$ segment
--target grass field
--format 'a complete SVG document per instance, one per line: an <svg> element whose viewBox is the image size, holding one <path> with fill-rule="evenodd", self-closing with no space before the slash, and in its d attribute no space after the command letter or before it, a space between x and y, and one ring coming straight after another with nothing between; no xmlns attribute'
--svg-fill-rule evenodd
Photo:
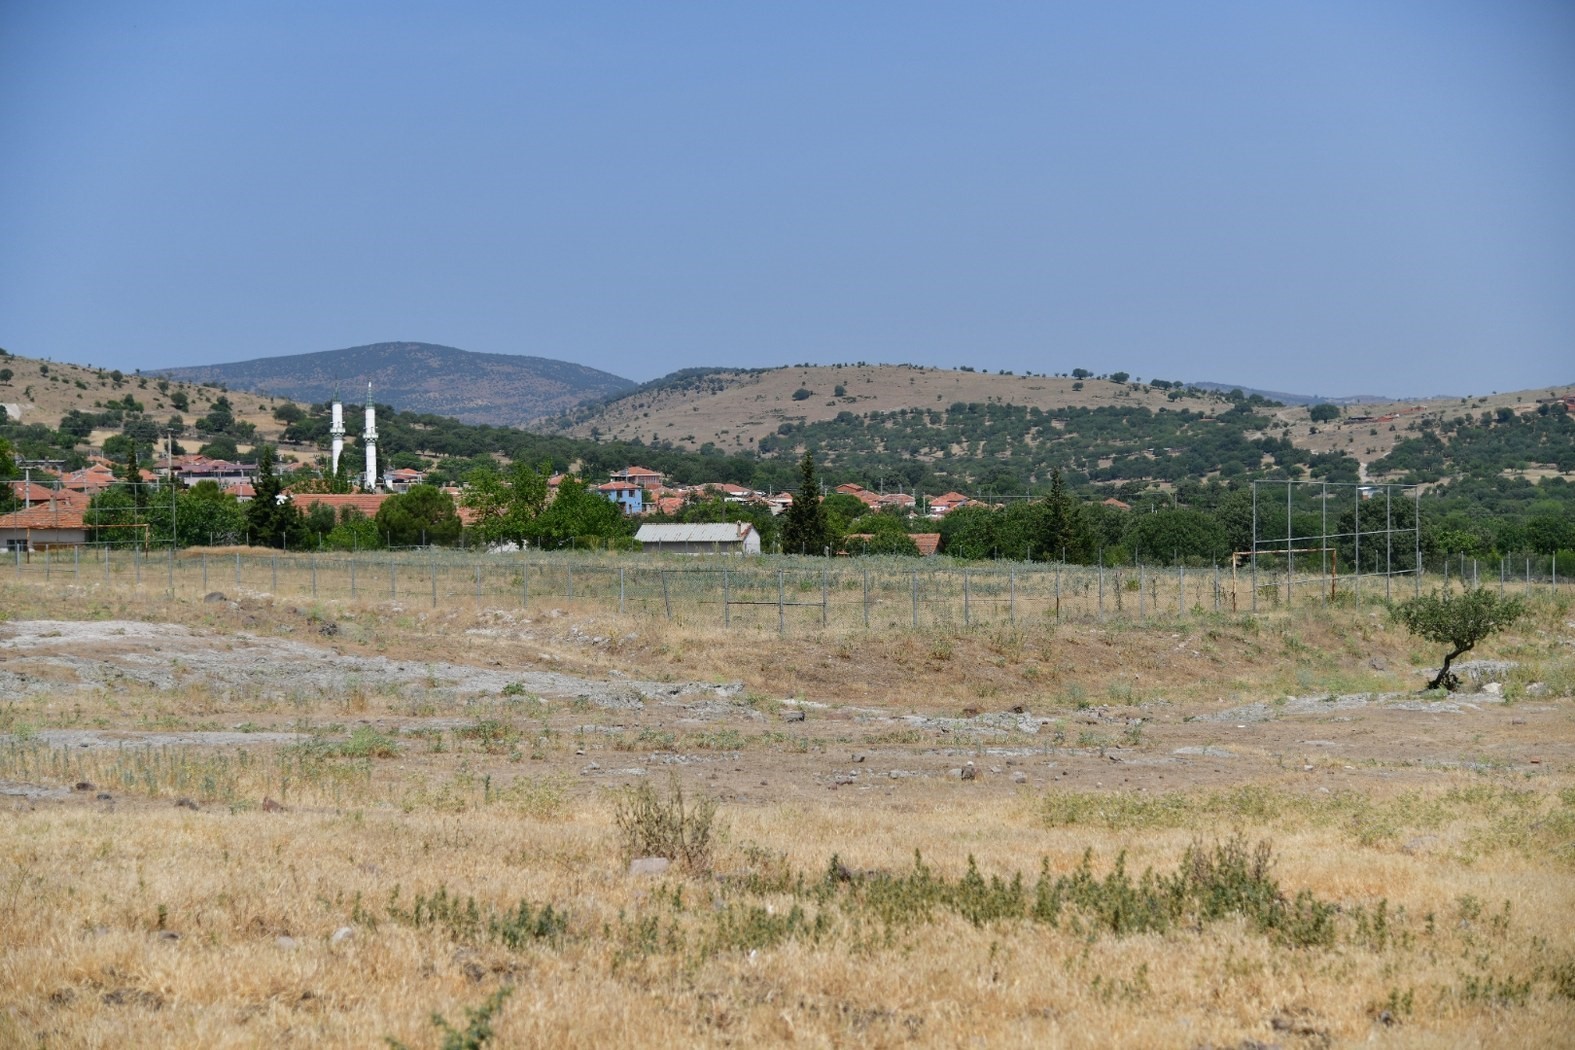
<svg viewBox="0 0 1575 1050"><path fill-rule="evenodd" d="M1489 689L1449 696L1414 693L1439 654L1403 635L1374 604L1125 619L927 624L919 629L730 630L548 600L527 608L484 600L442 607L378 595L277 597L256 586L214 601L182 588L171 597L96 579L0 579L0 1046L481 1045L579 1045L1490 1046L1571 1046L1575 976L1575 611L1566 595L1540 594L1527 621L1480 647ZM657 852L675 858L666 872L631 874L630 860Z"/></svg>

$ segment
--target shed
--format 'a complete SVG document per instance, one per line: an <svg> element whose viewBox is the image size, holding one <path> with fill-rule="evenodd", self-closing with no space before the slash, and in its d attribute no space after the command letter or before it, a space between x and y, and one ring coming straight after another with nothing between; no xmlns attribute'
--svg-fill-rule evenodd
<svg viewBox="0 0 1575 1050"><path fill-rule="evenodd" d="M635 537L645 551L698 554L759 554L761 550L759 534L750 522L704 524L648 523L641 525Z"/></svg>

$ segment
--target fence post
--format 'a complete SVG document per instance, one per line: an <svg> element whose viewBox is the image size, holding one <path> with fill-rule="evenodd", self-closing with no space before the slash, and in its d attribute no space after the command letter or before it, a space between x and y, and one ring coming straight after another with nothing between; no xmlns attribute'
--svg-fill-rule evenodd
<svg viewBox="0 0 1575 1050"><path fill-rule="evenodd" d="M1147 587L1146 572L1146 567L1139 561L1139 610L1140 620L1146 618L1146 597L1145 592Z"/></svg>
<svg viewBox="0 0 1575 1050"><path fill-rule="evenodd" d="M1105 614L1104 602L1105 582L1105 577L1103 559L1103 550L1099 551L1098 584L1098 619L1103 623Z"/></svg>
<svg viewBox="0 0 1575 1050"><path fill-rule="evenodd" d="M315 553L308 554L311 577L311 585L312 595L315 601L318 595L318 585ZM204 585L206 589L206 563L204 554Z"/></svg>
<svg viewBox="0 0 1575 1050"><path fill-rule="evenodd" d="M529 595L528 584L529 564L528 560L522 557L521 562L522 590L521 605L523 609L527 609Z"/></svg>
<svg viewBox="0 0 1575 1050"><path fill-rule="evenodd" d="M391 552L389 559L390 591L390 597L391 601L397 601L397 564L394 557Z"/></svg>
<svg viewBox="0 0 1575 1050"><path fill-rule="evenodd" d="M725 567L722 571L723 593L724 617L724 626L730 626L730 582L728 570Z"/></svg>
<svg viewBox="0 0 1575 1050"><path fill-rule="evenodd" d="M566 563L566 599L573 599L573 578L572 563Z"/></svg>
<svg viewBox="0 0 1575 1050"><path fill-rule="evenodd" d="M203 589L205 595L208 591L209 586L208 575L208 565L206 551L200 555L202 573ZM315 596L315 577L314 575L314 598Z"/></svg>
<svg viewBox="0 0 1575 1050"><path fill-rule="evenodd" d="M431 594L432 604L435 609L438 604L435 556L429 553L429 569L431 584Z"/></svg>
<svg viewBox="0 0 1575 1050"><path fill-rule="evenodd" d="M911 580L912 627L916 629L918 626L919 618L918 611L919 607L918 592L918 573L913 572Z"/></svg>
<svg viewBox="0 0 1575 1050"><path fill-rule="evenodd" d="M168 569L168 592L173 598L174 585L175 551L173 546L169 548L167 561Z"/></svg>
<svg viewBox="0 0 1575 1050"><path fill-rule="evenodd" d="M109 582L111 578L110 555L110 548L106 545L103 549L104 558L105 578L106 582Z"/></svg>
<svg viewBox="0 0 1575 1050"><path fill-rule="evenodd" d="M271 559L272 585L271 589L273 594L277 595L278 589L278 573L277 554L272 554Z"/></svg>
<svg viewBox="0 0 1575 1050"><path fill-rule="evenodd" d="M1016 585L1015 568L1010 570L1009 577L1010 590L1009 601L1009 622L1015 624L1015 609Z"/></svg>
<svg viewBox="0 0 1575 1050"><path fill-rule="evenodd" d="M1061 612L1061 565L1058 563L1055 570L1054 587L1054 609L1056 622L1060 622Z"/></svg>
<svg viewBox="0 0 1575 1050"><path fill-rule="evenodd" d="M971 624L970 599L970 578L968 570L964 570L963 575L964 603L964 613L965 625Z"/></svg>
<svg viewBox="0 0 1575 1050"><path fill-rule="evenodd" d="M1528 595L1531 590L1531 582L1530 559L1528 555L1525 559L1525 590Z"/></svg>
<svg viewBox="0 0 1575 1050"><path fill-rule="evenodd" d="M235 586L238 588L241 582L241 554L237 551L235 555Z"/></svg>
<svg viewBox="0 0 1575 1050"><path fill-rule="evenodd" d="M349 570L350 592L353 601L356 597L356 556L353 552L349 560Z"/></svg>
<svg viewBox="0 0 1575 1050"><path fill-rule="evenodd" d="M863 570L863 594L862 598L863 616L864 625L866 629L869 627L869 572L867 568Z"/></svg>
<svg viewBox="0 0 1575 1050"><path fill-rule="evenodd" d="M1185 567L1183 562L1178 565L1178 615L1185 615L1186 611L1185 598Z"/></svg>
<svg viewBox="0 0 1575 1050"><path fill-rule="evenodd" d="M482 575L480 562L475 565L475 596L478 609L481 604L482 596Z"/></svg>
<svg viewBox="0 0 1575 1050"><path fill-rule="evenodd" d="M666 619L672 621L672 610L668 580L667 570L663 569L660 573Z"/></svg>
<svg viewBox="0 0 1575 1050"><path fill-rule="evenodd" d="M829 570L823 569L822 574L822 626L825 627L828 622L829 596Z"/></svg>
<svg viewBox="0 0 1575 1050"><path fill-rule="evenodd" d="M778 599L779 621L779 634L785 633L785 609L784 576L783 571L778 569Z"/></svg>
<svg viewBox="0 0 1575 1050"><path fill-rule="evenodd" d="M74 577L80 581L80 546L73 546L73 565Z"/></svg>
<svg viewBox="0 0 1575 1050"><path fill-rule="evenodd" d="M624 614L626 610L626 601L625 597L626 591L625 568L620 565L619 572L619 611L620 615Z"/></svg>

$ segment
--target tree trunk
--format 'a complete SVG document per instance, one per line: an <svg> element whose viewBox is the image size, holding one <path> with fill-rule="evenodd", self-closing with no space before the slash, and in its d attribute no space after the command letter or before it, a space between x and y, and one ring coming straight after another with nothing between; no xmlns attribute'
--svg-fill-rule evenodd
<svg viewBox="0 0 1575 1050"><path fill-rule="evenodd" d="M1448 691L1453 692L1459 687L1459 679L1450 672L1450 667L1454 659L1468 651L1472 647L1468 645L1454 650L1446 655L1442 667L1435 678L1426 686L1430 690L1442 687Z"/></svg>

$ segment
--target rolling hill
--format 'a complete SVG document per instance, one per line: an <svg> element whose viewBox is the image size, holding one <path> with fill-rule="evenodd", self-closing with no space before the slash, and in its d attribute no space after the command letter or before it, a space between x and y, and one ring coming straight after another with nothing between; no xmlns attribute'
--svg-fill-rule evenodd
<svg viewBox="0 0 1575 1050"><path fill-rule="evenodd" d="M518 427L538 418L567 411L586 401L614 396L636 386L632 381L588 367L546 358L473 352L428 343L388 342L343 349L229 363L158 370L156 374L193 382L276 395L300 402L327 402L337 394L347 401L363 402L367 383L373 383L373 400L408 411L443 416L470 423Z"/></svg>

